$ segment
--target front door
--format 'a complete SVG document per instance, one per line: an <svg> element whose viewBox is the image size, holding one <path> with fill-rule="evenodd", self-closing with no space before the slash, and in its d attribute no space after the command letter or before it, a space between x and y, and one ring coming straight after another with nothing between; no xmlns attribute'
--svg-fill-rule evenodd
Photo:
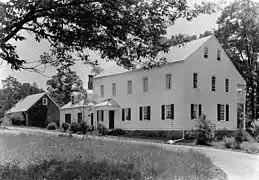
<svg viewBox="0 0 259 180"><path fill-rule="evenodd" d="M94 115L95 114L91 113L91 126L95 125L94 124Z"/></svg>
<svg viewBox="0 0 259 180"><path fill-rule="evenodd" d="M109 129L114 129L114 117L115 113L114 110L110 110L109 113Z"/></svg>

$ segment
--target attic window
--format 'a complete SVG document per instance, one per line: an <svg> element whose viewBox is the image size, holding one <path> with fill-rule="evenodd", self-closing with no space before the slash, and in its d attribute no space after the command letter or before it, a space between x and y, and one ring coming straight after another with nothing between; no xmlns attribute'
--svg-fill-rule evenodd
<svg viewBox="0 0 259 180"><path fill-rule="evenodd" d="M48 105L48 99L47 98L43 98L42 101L43 106L44 105Z"/></svg>
<svg viewBox="0 0 259 180"><path fill-rule="evenodd" d="M74 104L74 96L71 96L71 103Z"/></svg>
<svg viewBox="0 0 259 180"><path fill-rule="evenodd" d="M208 47L206 47L208 46L204 47L204 58L208 58Z"/></svg>
<svg viewBox="0 0 259 180"><path fill-rule="evenodd" d="M221 51L219 50L217 50L217 60L220 61L221 59Z"/></svg>

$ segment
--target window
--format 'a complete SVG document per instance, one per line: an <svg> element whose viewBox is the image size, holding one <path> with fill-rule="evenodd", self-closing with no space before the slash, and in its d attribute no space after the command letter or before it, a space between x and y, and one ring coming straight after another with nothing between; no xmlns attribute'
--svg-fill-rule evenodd
<svg viewBox="0 0 259 180"><path fill-rule="evenodd" d="M112 83L112 95L115 96L116 94L116 83Z"/></svg>
<svg viewBox="0 0 259 180"><path fill-rule="evenodd" d="M171 74L166 74L166 89L171 89Z"/></svg>
<svg viewBox="0 0 259 180"><path fill-rule="evenodd" d="M198 81L198 74L197 73L193 73L193 88L197 88L198 86L197 87Z"/></svg>
<svg viewBox="0 0 259 180"><path fill-rule="evenodd" d="M225 79L225 92L229 92L229 79Z"/></svg>
<svg viewBox="0 0 259 180"><path fill-rule="evenodd" d="M122 121L128 120L129 122L131 119L131 108L123 108L122 111Z"/></svg>
<svg viewBox="0 0 259 180"><path fill-rule="evenodd" d="M82 122L82 113L78 113L77 115L78 123Z"/></svg>
<svg viewBox="0 0 259 180"><path fill-rule="evenodd" d="M208 47L204 47L204 58L208 58Z"/></svg>
<svg viewBox="0 0 259 180"><path fill-rule="evenodd" d="M139 117L140 121L145 120L151 120L151 107L149 106L141 106L143 107L139 107Z"/></svg>
<svg viewBox="0 0 259 180"><path fill-rule="evenodd" d="M162 120L169 119L174 119L174 104L170 104L168 105L161 105L161 118Z"/></svg>
<svg viewBox="0 0 259 180"><path fill-rule="evenodd" d="M216 77L214 76L212 76L212 91L216 91Z"/></svg>
<svg viewBox="0 0 259 180"><path fill-rule="evenodd" d="M42 104L45 106L46 105L48 105L48 99L47 98L43 98L42 100Z"/></svg>
<svg viewBox="0 0 259 180"><path fill-rule="evenodd" d="M191 119L194 120L192 119L197 119L198 117L202 115L202 105L200 104L191 104Z"/></svg>
<svg viewBox="0 0 259 180"><path fill-rule="evenodd" d="M104 97L104 85L101 85L101 97Z"/></svg>
<svg viewBox="0 0 259 180"><path fill-rule="evenodd" d="M104 110L97 110L97 122L103 122L104 120Z"/></svg>
<svg viewBox="0 0 259 180"><path fill-rule="evenodd" d="M132 94L132 81L130 79L127 84L128 88L127 87L128 91L128 94Z"/></svg>
<svg viewBox="0 0 259 180"><path fill-rule="evenodd" d="M71 124L71 114L65 114L65 122L69 124Z"/></svg>
<svg viewBox="0 0 259 180"><path fill-rule="evenodd" d="M217 60L220 61L221 59L221 51L219 50L217 50Z"/></svg>
<svg viewBox="0 0 259 180"><path fill-rule="evenodd" d="M226 120L224 121L229 121L229 106L227 103L226 105L222 104L218 104L217 107L217 111L218 121L222 121Z"/></svg>
<svg viewBox="0 0 259 180"><path fill-rule="evenodd" d="M144 78L143 79L143 91L146 92L148 91L148 78L146 77Z"/></svg>

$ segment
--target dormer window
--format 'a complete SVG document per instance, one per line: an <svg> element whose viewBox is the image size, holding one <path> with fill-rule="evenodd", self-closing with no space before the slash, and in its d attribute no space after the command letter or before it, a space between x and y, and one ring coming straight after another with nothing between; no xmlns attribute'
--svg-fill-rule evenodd
<svg viewBox="0 0 259 180"><path fill-rule="evenodd" d="M71 103L74 104L74 96L71 96Z"/></svg>
<svg viewBox="0 0 259 180"><path fill-rule="evenodd" d="M208 47L206 47L208 46L204 47L204 58L208 58Z"/></svg>
<svg viewBox="0 0 259 180"><path fill-rule="evenodd" d="M42 101L42 105L46 106L47 104L48 106L48 99L47 98L43 98Z"/></svg>
<svg viewBox="0 0 259 180"><path fill-rule="evenodd" d="M219 50L217 50L217 60L220 61L221 59L221 51Z"/></svg>

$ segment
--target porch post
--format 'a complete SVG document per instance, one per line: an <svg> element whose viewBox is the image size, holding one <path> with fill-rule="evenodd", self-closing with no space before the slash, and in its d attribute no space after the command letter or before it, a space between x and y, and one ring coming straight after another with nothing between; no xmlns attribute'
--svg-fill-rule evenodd
<svg viewBox="0 0 259 180"><path fill-rule="evenodd" d="M246 106L244 102L243 104L243 130L246 130L246 119L245 115L246 113L246 107L244 106Z"/></svg>
<svg viewBox="0 0 259 180"><path fill-rule="evenodd" d="M28 114L29 113L25 112L25 117L26 115L25 119L26 117L26 126L28 126Z"/></svg>

